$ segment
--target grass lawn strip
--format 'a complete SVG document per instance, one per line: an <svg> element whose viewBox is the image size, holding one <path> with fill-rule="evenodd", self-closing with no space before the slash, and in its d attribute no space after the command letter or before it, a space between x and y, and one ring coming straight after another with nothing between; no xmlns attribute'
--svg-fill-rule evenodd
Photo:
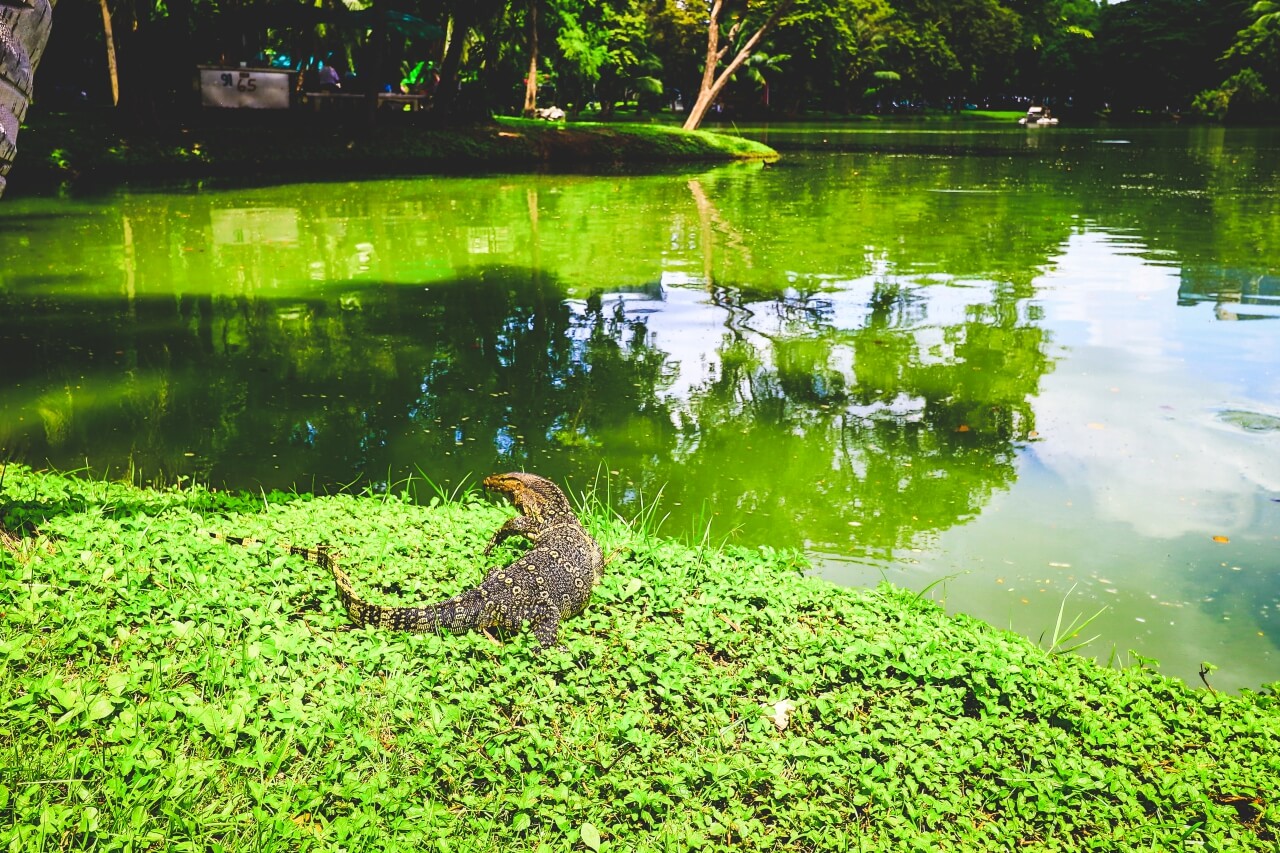
<svg viewBox="0 0 1280 853"><path fill-rule="evenodd" d="M730 135L654 124L559 123L507 118L441 129L393 115L372 131L364 122L334 121L322 115L234 115L217 122L208 120L148 129L108 116L88 113L39 116L23 133L22 153L10 177L11 190L43 190L66 185L113 185L127 180L190 179L218 177L314 180L329 178L343 180L380 175L575 168L777 159L778 153L764 144Z"/></svg>
<svg viewBox="0 0 1280 853"><path fill-rule="evenodd" d="M397 496L237 495L192 488L156 490L7 466L0 496L0 848L8 850L734 850L1275 850L1280 821L1280 711L1276 684L1237 696L1198 690L1145 668L1109 669L1075 655L1060 655L891 587L845 590L807 576L794 553L693 547L637 532L597 507L586 519L608 553L621 548L586 613L562 626L566 650L538 656L527 632L495 645L483 635L404 635L345 629L331 578L303 559L208 540L202 530L343 546L354 581L374 600L392 604L435 600L479 581L487 564L479 551L510 510L470 495L422 507ZM506 544L492 559L510 561L520 547Z"/></svg>

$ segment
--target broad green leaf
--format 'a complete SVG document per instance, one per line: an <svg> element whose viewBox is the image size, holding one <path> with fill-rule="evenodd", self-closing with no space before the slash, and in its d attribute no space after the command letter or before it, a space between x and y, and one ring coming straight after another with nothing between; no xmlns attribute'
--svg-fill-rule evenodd
<svg viewBox="0 0 1280 853"><path fill-rule="evenodd" d="M581 840L584 846L593 851L598 851L601 843L601 837L597 828L591 822L584 822L581 826L579 831Z"/></svg>
<svg viewBox="0 0 1280 853"><path fill-rule="evenodd" d="M114 710L114 706L107 696L99 694L89 705L88 710L90 720L95 721L102 719L110 715Z"/></svg>

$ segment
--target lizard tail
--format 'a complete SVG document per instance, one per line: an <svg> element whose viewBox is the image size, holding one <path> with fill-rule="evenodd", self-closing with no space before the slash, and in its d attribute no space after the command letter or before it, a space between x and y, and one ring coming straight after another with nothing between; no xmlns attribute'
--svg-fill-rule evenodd
<svg viewBox="0 0 1280 853"><path fill-rule="evenodd" d="M332 574L341 603L354 625L421 633L443 630L461 631L503 625L500 609L478 588L469 589L451 598L432 605L409 607L390 607L367 602L357 594L350 577L340 566L338 554L328 546L303 547L280 542L274 546L290 554L300 556ZM261 540L226 535L218 532L206 531L213 539L245 547L271 544Z"/></svg>
<svg viewBox="0 0 1280 853"><path fill-rule="evenodd" d="M405 607L392 607L375 604L363 600L356 592L349 576L335 561L329 559L325 567L331 569L339 598L351 621L358 626L373 626L378 628L421 633L443 630L460 631L495 626L497 621L486 619L485 599L478 589L470 589L444 601L432 605Z"/></svg>

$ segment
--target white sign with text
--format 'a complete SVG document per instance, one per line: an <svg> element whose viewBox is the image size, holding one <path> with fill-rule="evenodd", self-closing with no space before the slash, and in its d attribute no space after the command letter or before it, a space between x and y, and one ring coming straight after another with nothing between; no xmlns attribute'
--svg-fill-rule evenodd
<svg viewBox="0 0 1280 853"><path fill-rule="evenodd" d="M205 106L229 108L284 109L289 108L290 76L289 72L270 70L238 68L200 68L201 103Z"/></svg>

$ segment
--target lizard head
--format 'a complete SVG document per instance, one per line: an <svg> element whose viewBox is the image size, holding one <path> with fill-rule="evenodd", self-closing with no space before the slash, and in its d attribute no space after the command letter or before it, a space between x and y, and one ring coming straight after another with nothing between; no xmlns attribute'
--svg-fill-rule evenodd
<svg viewBox="0 0 1280 853"><path fill-rule="evenodd" d="M542 518L568 513L572 514L572 508L562 490L551 481L537 475L520 472L513 472L502 474L495 474L485 478L482 485L486 488L506 495L521 513L538 518Z"/></svg>

